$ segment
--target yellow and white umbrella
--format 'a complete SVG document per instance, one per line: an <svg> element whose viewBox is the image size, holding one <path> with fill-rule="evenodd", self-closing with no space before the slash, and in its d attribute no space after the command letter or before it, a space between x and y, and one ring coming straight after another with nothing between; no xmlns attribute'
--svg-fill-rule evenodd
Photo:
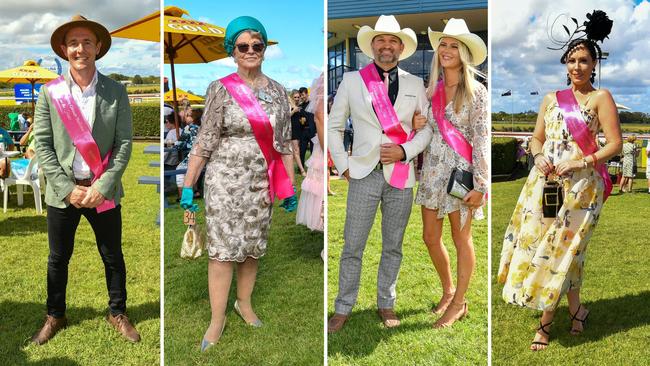
<svg viewBox="0 0 650 366"><path fill-rule="evenodd" d="M32 87L32 94L31 92L32 100L32 116L34 115L35 101L34 103L35 83L43 81L49 81L58 78L59 75L38 65L36 61L32 60L28 60L21 66L5 70L0 72L0 81L15 83L30 83Z"/></svg>
<svg viewBox="0 0 650 366"><path fill-rule="evenodd" d="M186 99L191 102L203 102L204 98L201 97L187 92L187 91L177 88L176 91L176 97L181 100ZM173 92L174 91L170 90L164 94L164 100L165 102L169 102L173 101L174 95L173 97Z"/></svg>
<svg viewBox="0 0 650 366"><path fill-rule="evenodd" d="M177 102L175 75L175 64L206 63L224 58L229 56L224 48L225 28L182 16L190 14L185 10L174 6L165 6L164 11L163 24L164 62L170 64L172 83L172 99L175 111L178 109ZM151 14L111 32L111 36L159 42L160 28L159 18L161 12L156 12ZM177 112L175 114L176 127L178 132ZM269 45L276 44L276 41L269 41Z"/></svg>

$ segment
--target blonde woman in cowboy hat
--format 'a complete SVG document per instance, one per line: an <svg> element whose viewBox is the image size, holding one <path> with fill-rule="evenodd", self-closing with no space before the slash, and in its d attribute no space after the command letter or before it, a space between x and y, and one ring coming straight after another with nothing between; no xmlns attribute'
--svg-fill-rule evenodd
<svg viewBox="0 0 650 366"><path fill-rule="evenodd" d="M382 254L377 277L377 301L378 315L386 328L399 326L400 321L395 311L397 276L401 265L403 236L410 216L415 178L412 160L429 144L432 133L425 120L414 118L416 111L422 111L427 104L423 80L400 69L397 62L413 55L417 46L417 39L414 32L408 28L402 29L394 16L381 15L374 28L365 26L360 29L357 38L360 50L375 61L359 71L345 73L336 95L328 120L328 138L331 155L337 169L349 182L344 238L345 242L340 258L339 283L338 295L335 302L335 313L328 322L328 332L335 333L341 329L350 315L358 295L363 253L380 203L382 214ZM342 136L349 116L351 117L355 133L351 157L344 148ZM413 131L417 131L411 139L401 139ZM393 173L402 168L400 175ZM386 131L385 124L393 128ZM393 184L393 177L399 182Z"/></svg>
<svg viewBox="0 0 650 366"><path fill-rule="evenodd" d="M442 33L428 30L430 42L436 53L432 61L427 96L433 102L427 113L428 121L433 125L434 133L431 143L425 151L421 180L414 203L421 205L423 225L423 237L432 261L441 280L443 291L442 298L432 310L437 315L443 314L435 323L433 327L448 327L468 313L468 307L465 297L475 265L475 259L471 228L472 219L483 219L482 207L488 187L488 146L489 138L487 112L487 92L485 87L474 78L476 74L482 75L474 68L485 60L488 51L482 39L468 30L464 20L451 18ZM448 194L447 187L453 168L461 169L472 174L473 188L459 198ZM456 287L453 283L448 253L442 241L443 219L448 217L457 254L457 272ZM466 157L461 156L457 151L459 147L450 145L441 132L441 115L466 139ZM441 113L435 115L436 105ZM471 156L472 163L466 159Z"/></svg>

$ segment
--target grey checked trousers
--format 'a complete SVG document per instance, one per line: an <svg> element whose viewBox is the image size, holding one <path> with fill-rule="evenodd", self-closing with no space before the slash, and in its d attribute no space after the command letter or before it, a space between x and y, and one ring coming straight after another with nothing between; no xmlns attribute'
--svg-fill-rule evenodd
<svg viewBox="0 0 650 366"><path fill-rule="evenodd" d="M340 258L339 279L339 291L335 303L335 312L341 314L349 314L357 300L362 264L363 252L379 206L382 214L381 226L382 238L382 250L377 279L377 306L381 309L394 307L396 296L396 285L402 258L402 250L403 236L410 216L413 199L412 187L400 190L389 185L384 178L382 171L375 170L363 179L350 179L348 192L346 216L344 231L344 247Z"/></svg>

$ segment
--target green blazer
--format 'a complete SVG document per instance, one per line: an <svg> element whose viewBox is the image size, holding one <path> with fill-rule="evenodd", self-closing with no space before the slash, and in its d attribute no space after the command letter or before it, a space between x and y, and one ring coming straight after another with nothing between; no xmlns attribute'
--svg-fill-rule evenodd
<svg viewBox="0 0 650 366"><path fill-rule="evenodd" d="M99 73L96 88L95 117L93 124L92 134L103 158L112 149L112 153L107 169L93 186L105 197L114 200L116 205L120 203L120 198L124 196L121 178L126 168L131 155L132 145L132 117L127 92L123 85ZM55 108L50 102L50 97L45 84L41 89L35 111L33 132L36 144L36 156L47 180L45 204L62 209L70 205L65 198L74 190L75 182L72 166L76 149ZM69 76L64 73L64 77L68 82Z"/></svg>

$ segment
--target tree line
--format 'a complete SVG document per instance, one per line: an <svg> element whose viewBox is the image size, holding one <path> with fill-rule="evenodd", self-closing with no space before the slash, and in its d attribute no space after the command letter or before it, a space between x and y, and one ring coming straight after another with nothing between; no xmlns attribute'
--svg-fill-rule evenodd
<svg viewBox="0 0 650 366"><path fill-rule="evenodd" d="M621 123L650 124L650 113L623 111L619 111L619 118ZM525 122L535 122L537 118L537 112L530 110L525 112L516 113L512 116L514 121ZM492 113L492 122L509 122L511 119L511 114L503 111L500 111L496 113Z"/></svg>
<svg viewBox="0 0 650 366"><path fill-rule="evenodd" d="M160 77L151 75L149 76L142 76L137 74L133 76L129 76L117 73L111 73L106 76L116 81L123 81L130 80L133 84L137 85L144 84L160 84ZM13 89L14 87L15 83L5 82L0 82L0 89Z"/></svg>

